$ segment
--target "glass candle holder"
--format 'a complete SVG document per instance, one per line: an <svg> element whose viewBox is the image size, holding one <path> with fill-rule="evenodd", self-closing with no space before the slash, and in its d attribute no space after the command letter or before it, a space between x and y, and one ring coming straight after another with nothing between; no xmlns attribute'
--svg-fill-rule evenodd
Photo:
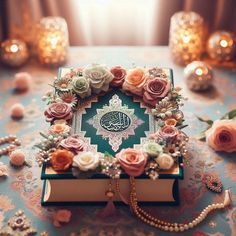
<svg viewBox="0 0 236 236"><path fill-rule="evenodd" d="M218 61L227 61L232 60L235 55L236 49L236 38L234 34L229 32L223 31L218 31L214 33L213 33L208 40L207 45L207 52L211 59Z"/></svg>
<svg viewBox="0 0 236 236"><path fill-rule="evenodd" d="M192 63L188 64L184 70L184 73L186 81L188 88L194 91L203 91L209 89L212 85L213 79L213 75L212 68L208 65L205 63L201 61L193 61Z"/></svg>
<svg viewBox="0 0 236 236"><path fill-rule="evenodd" d="M7 65L13 67L17 67L22 65L27 61L29 57L29 52L26 43L21 40L17 39L9 39L1 43L0 56L2 62Z"/></svg>
<svg viewBox="0 0 236 236"><path fill-rule="evenodd" d="M68 36L68 30L66 21L62 18L58 17L44 17L46 18L42 18L37 26L37 33L36 48L39 60L41 64L52 66L57 66L62 65L66 62L67 58L68 44L69 41Z"/></svg>
<svg viewBox="0 0 236 236"><path fill-rule="evenodd" d="M206 29L204 25L204 21L202 17L198 14L194 12L179 12L174 14L171 18L169 38L169 46L172 58L174 62L181 65L185 65L195 60L199 60L202 53L204 49L205 35Z"/></svg>

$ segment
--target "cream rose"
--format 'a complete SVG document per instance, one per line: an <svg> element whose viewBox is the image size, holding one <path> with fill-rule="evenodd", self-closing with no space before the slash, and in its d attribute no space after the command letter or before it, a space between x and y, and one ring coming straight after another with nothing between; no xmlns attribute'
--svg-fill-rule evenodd
<svg viewBox="0 0 236 236"><path fill-rule="evenodd" d="M88 151L89 152L83 152L74 157L73 162L73 166L78 168L83 171L93 170L97 168L99 164L100 158L99 153L96 153Z"/></svg>
<svg viewBox="0 0 236 236"><path fill-rule="evenodd" d="M169 155L165 153L160 154L156 159L156 163L157 162L161 170L162 169L167 170L171 168L172 167L174 163L174 159Z"/></svg>
<svg viewBox="0 0 236 236"><path fill-rule="evenodd" d="M206 141L208 145L212 148L217 151L233 152L236 151L236 120L216 120L213 124L211 128L206 131Z"/></svg>
<svg viewBox="0 0 236 236"><path fill-rule="evenodd" d="M93 92L97 93L97 94L101 92L102 91L108 91L109 87L109 83L112 81L113 77L113 75L107 67L103 65L95 64L93 64L86 67L83 72L86 79L87 79L90 81L90 85L92 88Z"/></svg>

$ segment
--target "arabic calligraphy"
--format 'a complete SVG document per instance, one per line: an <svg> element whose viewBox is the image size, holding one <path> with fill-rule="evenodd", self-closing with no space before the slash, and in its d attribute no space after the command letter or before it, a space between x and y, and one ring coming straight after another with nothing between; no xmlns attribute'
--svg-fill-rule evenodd
<svg viewBox="0 0 236 236"><path fill-rule="evenodd" d="M106 113L101 117L100 121L100 125L106 130L110 132L118 132L126 130L131 124L131 120L129 116L126 114L122 112L118 111L111 111Z"/></svg>
<svg viewBox="0 0 236 236"><path fill-rule="evenodd" d="M109 100L109 102L105 104L100 108L96 109L96 114L86 121L90 125L96 129L96 135L102 136L106 143L110 145L112 151L117 152L125 140L126 140L131 136L135 136L135 129L142 125L144 122L135 115L135 109L129 108L126 104L122 104L123 102L121 98L115 93ZM123 97L124 95L120 96Z"/></svg>

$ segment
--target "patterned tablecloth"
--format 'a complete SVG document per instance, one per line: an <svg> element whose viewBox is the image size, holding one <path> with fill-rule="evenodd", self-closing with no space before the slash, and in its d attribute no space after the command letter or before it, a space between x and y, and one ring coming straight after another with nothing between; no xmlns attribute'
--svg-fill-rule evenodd
<svg viewBox="0 0 236 236"><path fill-rule="evenodd" d="M9 156L0 156L0 161L9 165L9 177L0 179L0 229L18 209L23 209L40 236L41 231L46 231L51 235L130 235L137 235L141 236L148 235L174 235L174 234L162 232L146 225L133 216L128 207L118 207L118 214L114 217L103 219L97 217L102 208L97 206L81 207L65 207L72 211L72 220L61 228L56 228L52 223L52 216L57 208L50 207L42 208L40 204L42 185L40 178L40 169L34 161L36 151L31 148L39 139L39 131L46 130L48 125L44 120L43 112L46 105L40 100L44 93L50 89L50 85L56 75L56 69L47 69L33 62L18 70L0 68L0 128L1 136L9 134L16 134L22 142L22 146L27 154L27 159L33 166L18 169L12 168L9 164ZM214 174L222 180L224 189L232 188L233 205L227 209L210 214L205 221L195 228L184 233L184 235L202 236L207 235L236 235L236 154L226 154L214 152L204 143L198 141L193 137L205 126L196 119L195 114L214 119L221 116L230 109L236 108L236 71L214 69L215 87L212 91L201 94L193 93L186 89L183 78L183 68L174 65L170 60L167 47L77 47L70 49L68 66L82 66L94 62L106 64L110 66L119 65L126 67L139 66L156 66L173 68L175 84L183 87L184 94L189 98L183 110L185 114L186 120L189 125L185 130L190 136L189 148L190 156L190 165L185 167L185 178L180 184L181 196L181 205L177 207L173 206L169 207L147 207L151 213L164 219L183 222L197 215L207 204L223 200L223 194L216 194L208 191L202 181L202 177L208 173ZM32 75L34 83L32 90L25 94L16 94L11 87L14 74L19 71L27 71ZM9 115L11 105L20 101L26 108L25 118L20 121L13 121Z"/></svg>

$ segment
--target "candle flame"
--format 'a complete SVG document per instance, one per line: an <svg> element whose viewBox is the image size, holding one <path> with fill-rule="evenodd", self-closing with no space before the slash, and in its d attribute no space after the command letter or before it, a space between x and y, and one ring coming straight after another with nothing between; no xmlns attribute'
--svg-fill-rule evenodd
<svg viewBox="0 0 236 236"><path fill-rule="evenodd" d="M197 68L195 72L198 76L201 76L203 74L203 70L201 68Z"/></svg>
<svg viewBox="0 0 236 236"><path fill-rule="evenodd" d="M19 50L18 45L14 44L10 46L10 51L14 53L15 53Z"/></svg>
<svg viewBox="0 0 236 236"><path fill-rule="evenodd" d="M220 45L225 48L226 47L228 46L228 42L227 41L223 39L224 40L220 40Z"/></svg>
<svg viewBox="0 0 236 236"><path fill-rule="evenodd" d="M56 48L57 46L58 41L58 37L52 37L50 40L50 42L52 46L52 48Z"/></svg>
<svg viewBox="0 0 236 236"><path fill-rule="evenodd" d="M189 43L190 41L190 37L188 35L184 35L183 38L183 42L185 43Z"/></svg>

